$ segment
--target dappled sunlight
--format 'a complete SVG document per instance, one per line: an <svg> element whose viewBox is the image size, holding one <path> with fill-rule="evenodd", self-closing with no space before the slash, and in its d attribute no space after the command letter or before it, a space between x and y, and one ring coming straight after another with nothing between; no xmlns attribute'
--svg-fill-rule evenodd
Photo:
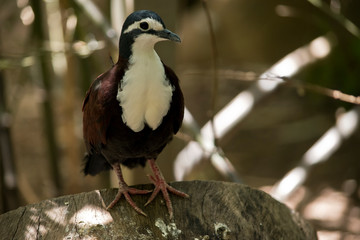
<svg viewBox="0 0 360 240"><path fill-rule="evenodd" d="M272 196L276 199L280 201L284 201L294 190L294 186L300 186L303 182L307 175L307 170L302 166L298 166L290 171L277 185L275 185L271 193Z"/></svg>
<svg viewBox="0 0 360 240"><path fill-rule="evenodd" d="M357 188L353 186L354 180L350 179L345 181L343 184L343 191L339 191L327 186L322 190L318 192L313 192L307 187L302 186L296 189L290 196L281 200L290 208L300 212L300 214L310 221L318 231L318 236L319 240L337 240L341 239L356 240L360 234L360 207L355 204L350 196L357 192ZM271 193L271 186L269 186L260 188L264 191ZM295 174L295 169L291 172ZM298 179L294 179L295 183Z"/></svg>
<svg viewBox="0 0 360 240"><path fill-rule="evenodd" d="M312 165L328 159L334 151L338 149L343 139L347 138L354 133L359 123L360 108L358 107L346 113L341 114L337 120L336 125L330 129L309 149L304 155L302 162L308 165Z"/></svg>
<svg viewBox="0 0 360 240"><path fill-rule="evenodd" d="M29 220L30 220L23 231L25 231L23 233L24 239L38 239L39 236L43 236L46 235L49 230L41 223L41 219L39 209L34 208L36 207L32 207L28 210L30 213ZM59 216L60 218L63 216ZM20 219L18 220L22 220L24 219Z"/></svg>
<svg viewBox="0 0 360 240"><path fill-rule="evenodd" d="M309 46L309 50L312 57L316 59L320 59L326 57L330 52L332 47L328 38L324 37L319 37L311 42Z"/></svg>
<svg viewBox="0 0 360 240"><path fill-rule="evenodd" d="M85 237L92 237L94 229L100 228L103 229L113 227L113 217L106 209L100 191L95 191L87 193L81 193L76 196L66 196L45 201L17 209L10 217L14 217L18 218L18 227L12 230L13 239L48 239L49 236L64 236L60 239L77 239Z"/></svg>
<svg viewBox="0 0 360 240"><path fill-rule="evenodd" d="M240 1L236 0L218 1L165 1L161 3L149 1L118 0L102 1L87 0L61 1L2 0L0 11L0 130L0 161L1 189L0 211L3 215L14 208L11 235L15 239L47 239L54 233L61 232L61 239L112 239L112 235L119 225L130 234L137 232L152 236L142 225L138 225L136 212L130 211L123 196L121 202L108 212L105 206L111 202L117 191L109 188L113 174L103 173L97 177L84 177L82 160L87 149L83 141L82 110L83 100L90 85L101 73L117 64L119 49L119 39L125 17L139 7L159 13L168 28L180 35L182 44L163 43L156 50L163 61L177 73L186 105L182 127L175 138L164 150L157 161L169 181L207 180L241 182L253 188L259 188L301 215L318 231L319 240L349 240L360 239L359 127L360 117L360 29L359 0ZM125 181L130 185L149 181L142 170L125 170ZM146 200L132 196L142 209ZM106 232L108 236L93 235L99 229ZM194 203L195 194L183 204ZM146 213L158 205L153 204L144 209ZM207 5L210 18L206 21L207 14L202 7ZM109 114L110 124L117 125L111 118L115 115ZM163 216L162 209L156 209L156 214ZM114 106L105 104L103 109ZM124 220L114 222L119 217Z"/></svg>
<svg viewBox="0 0 360 240"><path fill-rule="evenodd" d="M324 239L322 240L337 240L341 239L341 235L342 235L340 231L318 231L318 237L320 240Z"/></svg>
<svg viewBox="0 0 360 240"><path fill-rule="evenodd" d="M360 111L358 106L357 109L354 109L346 113L344 113L338 118L337 123L337 127L342 136L347 138L348 137L353 134L354 130L355 131L359 124L359 119Z"/></svg>
<svg viewBox="0 0 360 240"><path fill-rule="evenodd" d="M276 14L282 17L293 17L297 15L296 12L296 10L294 8L287 5L284 5L280 4L276 6L275 9Z"/></svg>
<svg viewBox="0 0 360 240"><path fill-rule="evenodd" d="M306 164L310 165L318 163L328 158L334 151L336 149L340 146L341 137L338 131L334 128L333 128L329 130L328 130L326 134L315 143L305 154L303 158L303 160Z"/></svg>
<svg viewBox="0 0 360 240"><path fill-rule="evenodd" d="M20 14L20 18L22 22L25 26L29 25L33 23L34 19L35 18L34 13L31 7L32 6L27 6L22 9Z"/></svg>
<svg viewBox="0 0 360 240"><path fill-rule="evenodd" d="M294 191L304 183L308 174L313 166L322 162L328 160L332 155L341 145L344 140L354 134L359 124L360 107L356 107L345 113L340 114L336 122L336 125L331 128L317 141L313 144L303 156L297 167L291 170L274 186L271 194L275 198L282 201L286 200Z"/></svg>
<svg viewBox="0 0 360 240"><path fill-rule="evenodd" d="M343 222L344 218L347 208L348 204L348 200L344 194L340 192L337 192L332 189L324 189L317 198L316 198L306 206L303 213L306 218L312 220L322 221L326 222L329 227L339 226Z"/></svg>
<svg viewBox="0 0 360 240"><path fill-rule="evenodd" d="M284 57L277 62L260 76L258 81L247 89L241 92L232 100L221 109L214 117L214 125L209 120L201 129L197 145L191 142L178 153L174 166L176 180L182 180L188 170L192 168L195 164L199 162L202 157L207 157L214 158L211 154L216 152L215 138L222 138L236 126L240 122L245 118L254 107L261 99L275 90L279 84L284 83L283 78L290 78L301 69L306 66L325 57L329 54L333 44L329 36L320 36L312 41L308 44L295 50ZM228 166L228 170L233 167L223 159L223 164L220 164L221 159L218 154L213 162L217 164L216 167L220 167L219 171L223 173L229 171L220 166ZM185 113L185 118L184 125L191 129L195 123L194 119L188 109Z"/></svg>
<svg viewBox="0 0 360 240"><path fill-rule="evenodd" d="M194 165L198 164L204 154L203 150L199 144L198 142L192 141L188 143L186 151L182 151L178 153L177 158L178 160L174 162L173 170L174 172L175 179L178 180L184 179L187 173L188 173L193 169ZM193 158L193 161L181 161L185 159L190 159L188 158Z"/></svg>
<svg viewBox="0 0 360 240"><path fill-rule="evenodd" d="M351 204L350 199L343 192L339 192L331 188L326 188L320 192L318 196L313 199L303 210L303 216L313 222L318 229L319 239L327 240L336 239L357 239L360 234L360 208Z"/></svg>
<svg viewBox="0 0 360 240"><path fill-rule="evenodd" d="M35 226L28 226L27 225L26 230L24 235L26 239L36 239L36 231L37 233Z"/></svg>
<svg viewBox="0 0 360 240"><path fill-rule="evenodd" d="M227 133L250 111L254 104L255 99L252 93L248 91L243 91L226 106L216 114L214 120L216 135L216 137L221 138ZM207 123L202 129L201 131L204 136L211 136L213 132L211 128L210 123ZM234 121L235 118L238 121Z"/></svg>
<svg viewBox="0 0 360 240"><path fill-rule="evenodd" d="M65 226L66 222L66 215L68 207L66 206L56 206L58 207L54 207L48 210L45 210L45 215L52 221L56 222L61 225L64 226Z"/></svg>
<svg viewBox="0 0 360 240"><path fill-rule="evenodd" d="M261 75L259 79L263 81L257 81L257 85L261 91L268 92L273 91L279 84L285 82L280 78L285 77L290 77L297 73L300 69L308 65L329 55L333 44L331 42L330 37L326 36L320 36L312 41L307 45L298 49L297 49L280 60L274 65L268 71Z"/></svg>
<svg viewBox="0 0 360 240"><path fill-rule="evenodd" d="M87 224L91 226L92 225L101 223L102 224L107 224L112 223L113 219L110 213L105 208L101 208L97 206L91 205L86 205L76 212L76 214L70 219L69 223L80 223Z"/></svg>

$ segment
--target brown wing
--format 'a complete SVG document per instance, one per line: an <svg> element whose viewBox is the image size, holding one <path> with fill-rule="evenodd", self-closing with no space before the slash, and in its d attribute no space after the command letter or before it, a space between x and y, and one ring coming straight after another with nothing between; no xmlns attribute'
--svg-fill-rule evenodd
<svg viewBox="0 0 360 240"><path fill-rule="evenodd" d="M124 73L123 63L122 65L120 61L106 72L98 77L91 85L85 97L83 105L83 134L86 147L89 153L97 152L98 154L101 150L101 147L107 143L107 131L112 117L113 109L116 105L116 96L119 82L122 78Z"/></svg>
<svg viewBox="0 0 360 240"><path fill-rule="evenodd" d="M168 110L173 112L174 116L173 122L174 134L176 134L180 128L183 120L184 112L184 100L182 92L180 88L179 81L178 77L176 75L173 70L164 64L163 64L165 69L165 73L171 84L174 88L173 98L172 99L171 108L172 109Z"/></svg>

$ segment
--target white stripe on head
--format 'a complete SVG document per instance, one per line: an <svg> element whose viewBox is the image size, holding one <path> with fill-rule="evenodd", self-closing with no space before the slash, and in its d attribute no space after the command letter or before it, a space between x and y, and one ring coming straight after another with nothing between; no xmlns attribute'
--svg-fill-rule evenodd
<svg viewBox="0 0 360 240"><path fill-rule="evenodd" d="M147 22L149 26L148 30L152 29L156 31L160 31L165 29L164 28L162 24L156 20L152 18L145 18L135 22L129 26L128 27L123 33L127 33L130 32L135 29L141 29L140 27L140 23L145 22Z"/></svg>

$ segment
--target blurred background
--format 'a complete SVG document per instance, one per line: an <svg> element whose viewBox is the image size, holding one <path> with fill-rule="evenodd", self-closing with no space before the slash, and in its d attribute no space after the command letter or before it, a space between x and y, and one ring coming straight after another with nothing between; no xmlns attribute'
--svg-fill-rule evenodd
<svg viewBox="0 0 360 240"><path fill-rule="evenodd" d="M0 213L31 203L63 195L117 186L111 173L103 173L95 177L84 176L81 169L84 150L82 135L82 101L89 86L96 77L111 67L111 59L117 60L118 52L117 43L123 21L133 10L146 9L156 11L163 19L167 27L181 37L182 44L163 42L155 46L162 60L173 68L180 79L188 111L181 131L159 157L158 162L167 180L215 180L240 182L267 192L297 211L312 223L318 231L319 239L360 239L360 132L358 127L360 116L359 104L360 86L360 2L356 0L221 0L196 1L156 0L152 1L140 0L0 0L0 188L1 192ZM125 179L129 185L150 182L146 176L149 171L145 168L125 172Z"/></svg>

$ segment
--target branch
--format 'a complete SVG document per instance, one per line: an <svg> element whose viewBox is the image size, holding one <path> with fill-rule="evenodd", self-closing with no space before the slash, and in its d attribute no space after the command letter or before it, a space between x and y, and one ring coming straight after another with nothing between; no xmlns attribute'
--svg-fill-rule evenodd
<svg viewBox="0 0 360 240"><path fill-rule="evenodd" d="M204 157L212 156L212 153L216 152L216 147L214 144L215 135L221 138L234 128L239 122L243 120L252 109L257 102L274 91L279 85L285 82L284 80L275 76L282 76L290 78L304 67L325 57L329 54L332 48L333 44L329 36L320 36L312 41L307 45L299 48L289 54L280 60L264 73L260 75L259 79L264 79L266 80L257 81L246 90L240 93L214 116L214 123L216 134L213 133L210 120L201 129L198 138L202 141L192 141L178 154L174 164L175 178L181 181L187 173ZM191 112L185 111L184 126L192 123L186 120L193 119L192 116L188 116Z"/></svg>
<svg viewBox="0 0 360 240"><path fill-rule="evenodd" d="M360 39L360 31L358 27L352 22L343 15L341 14L336 13L331 10L329 6L322 1L318 0L308 0L309 3L316 7L329 16L337 22L345 29L354 36Z"/></svg>
<svg viewBox="0 0 360 240"><path fill-rule="evenodd" d="M282 82L283 85L302 89L306 89L313 92L338 100L354 104L360 104L360 96L356 96L344 93L339 90L332 89L318 85L304 82L293 78L278 76L273 76L259 77L262 76L254 72L244 71L229 69L219 69L219 77L223 78L251 82L260 81L264 80L269 81ZM196 71L188 70L187 75L197 75L207 77L208 70L198 70Z"/></svg>
<svg viewBox="0 0 360 240"><path fill-rule="evenodd" d="M114 46L118 46L118 42L119 36L118 36L116 31L112 28L110 24L95 4L90 0L75 0L75 1L83 10L87 17L99 27L105 34L105 35L111 42Z"/></svg>
<svg viewBox="0 0 360 240"><path fill-rule="evenodd" d="M174 221L169 221L166 209L162 203L162 198L158 197L148 206L144 209L148 214L147 218L135 212L122 198L112 210L108 211L104 208L116 195L117 189L106 189L72 195L46 200L36 204L21 207L16 210L0 215L0 236L4 239L41 239L45 240L60 239L194 239L255 239L281 239L313 240L317 239L316 232L313 227L296 213L272 198L264 192L239 184L218 182L195 181L171 183L177 188L190 194L191 198L185 199L173 197L174 215ZM148 196L136 195L132 199L140 204L145 204ZM137 188L149 189L153 187L149 185L142 185Z"/></svg>
<svg viewBox="0 0 360 240"><path fill-rule="evenodd" d="M207 22L208 22L210 38L212 54L213 81L212 92L211 116L210 119L213 132L214 135L215 145L219 145L217 143L216 132L214 124L214 118L216 111L217 102L218 94L218 84L219 86L218 79L218 63L217 65L218 60L218 56L216 40L212 22L209 9L207 4L207 0L203 0L202 3L203 8L206 15Z"/></svg>
<svg viewBox="0 0 360 240"><path fill-rule="evenodd" d="M337 120L335 125L331 128L316 142L313 145L303 156L299 164L285 175L272 189L272 196L280 201L284 201L304 183L311 168L320 163L328 160L333 153L339 149L343 141L351 136L356 130L360 124L360 106L356 106L351 110L340 115Z"/></svg>
<svg viewBox="0 0 360 240"><path fill-rule="evenodd" d="M356 96L358 97L352 95L346 94L338 90L335 90L317 85L308 83L297 83L298 86L329 97L346 102L354 104L360 104L360 96Z"/></svg>
<svg viewBox="0 0 360 240"><path fill-rule="evenodd" d="M197 123L189 111L185 108L184 124L193 134L197 142L200 143L200 147L203 152L207 152L207 157L209 157L214 167L225 177L229 179L234 182L242 182L235 168L225 154L217 142L216 131L216 127L214 123L214 117L216 112L216 108L218 95L218 69L217 65L218 56L215 35L211 18L210 14L206 0L203 0L202 3L206 16L209 27L209 30L211 43L213 70L213 75L212 73L213 81L212 102L211 109L210 124L213 138L204 138L201 133L199 127ZM175 165L174 171L176 176L177 169Z"/></svg>

